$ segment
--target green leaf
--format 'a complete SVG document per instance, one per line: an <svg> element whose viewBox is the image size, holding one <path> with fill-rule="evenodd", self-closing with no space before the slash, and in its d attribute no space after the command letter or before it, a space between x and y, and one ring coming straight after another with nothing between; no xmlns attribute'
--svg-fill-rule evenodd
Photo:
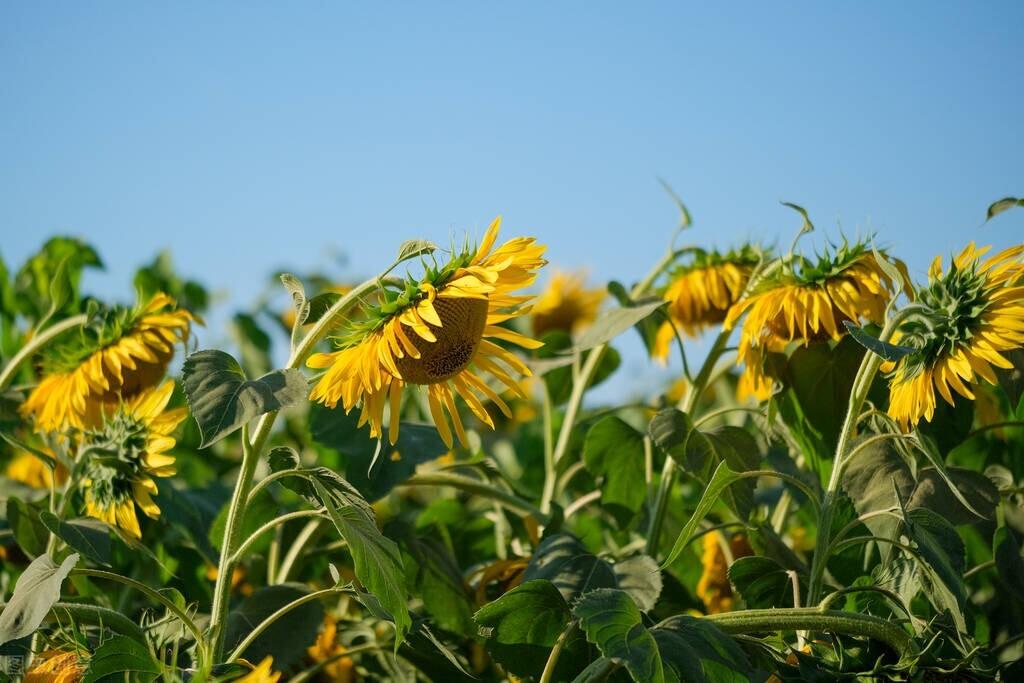
<svg viewBox="0 0 1024 683"><path fill-rule="evenodd" d="M718 465L706 487L692 515L679 534L668 556L661 565L663 569L673 563L683 551L696 531L700 523L729 486L740 479L739 474L730 470L727 464L723 462Z"/></svg>
<svg viewBox="0 0 1024 683"><path fill-rule="evenodd" d="M6 513L8 523L19 546L29 555L33 557L41 556L45 551L49 537L49 532L40 519L39 511L36 507L12 496L7 500Z"/></svg>
<svg viewBox="0 0 1024 683"><path fill-rule="evenodd" d="M281 273L280 278L282 284L291 296L293 305L296 315L295 322L293 328L297 330L302 327L308 317L310 305L306 297L304 286L299 278L289 273ZM293 342L295 338L295 334L293 330Z"/></svg>
<svg viewBox="0 0 1024 683"><path fill-rule="evenodd" d="M945 475L933 467L927 467L920 471L916 488L908 503L908 509L927 508L940 514L953 525L971 524L994 519L1000 498L998 490L991 480L983 474L966 468L952 467L945 468ZM964 505L964 500L969 504L970 509Z"/></svg>
<svg viewBox="0 0 1024 683"><path fill-rule="evenodd" d="M642 612L648 612L654 609L663 588L663 581L658 563L652 557L645 555L637 555L617 562L612 566L617 582L618 588L629 594Z"/></svg>
<svg viewBox="0 0 1024 683"><path fill-rule="evenodd" d="M70 547L89 559L96 563L109 566L111 546L109 531L107 526L98 520L90 518L82 518L63 521L49 511L43 511L40 515L40 519L47 529L61 539Z"/></svg>
<svg viewBox="0 0 1024 683"><path fill-rule="evenodd" d="M70 281L69 266L71 256L67 256L60 261L55 273L49 284L48 290L50 301L50 307L47 314L47 317L51 316L62 309L74 295L74 289Z"/></svg>
<svg viewBox="0 0 1024 683"><path fill-rule="evenodd" d="M761 556L749 556L736 559L728 569L728 577L733 586L744 600L748 608L794 607L791 576L784 567L773 559ZM805 581L801 580L801 596L806 595Z"/></svg>
<svg viewBox="0 0 1024 683"><path fill-rule="evenodd" d="M312 324L319 321L328 310L343 297L339 292L324 292L314 296L309 299L309 311L306 320L306 324Z"/></svg>
<svg viewBox="0 0 1024 683"><path fill-rule="evenodd" d="M986 222L998 215L1014 207L1024 207L1024 198L1006 197L991 204L988 208L986 218Z"/></svg>
<svg viewBox="0 0 1024 683"><path fill-rule="evenodd" d="M923 508L907 511L904 520L906 533L914 543L924 562L918 561L918 568L926 582L925 594L938 610L948 609L961 632L966 630L964 611L966 599L966 590L962 577L965 565L965 547L954 527L936 512Z"/></svg>
<svg viewBox="0 0 1024 683"><path fill-rule="evenodd" d="M530 580L507 592L496 600L482 607L474 616L487 649L498 663L518 677L538 677L543 670L551 649L569 622L571 614L569 608L558 589L548 580Z"/></svg>
<svg viewBox="0 0 1024 683"><path fill-rule="evenodd" d="M822 438L829 453L834 451L842 425L853 382L864 354L864 348L850 337L844 337L839 343L814 343L796 348L789 357L784 370L786 390L795 400L803 416Z"/></svg>
<svg viewBox="0 0 1024 683"><path fill-rule="evenodd" d="M652 351L656 342L657 334L662 322L668 318L663 308L657 315L649 316L638 322L634 327L641 338L648 353ZM622 283L612 280L608 285L607 290L618 302L621 306L626 308L636 306L639 302L631 297L630 293ZM644 302L655 300L645 297Z"/></svg>
<svg viewBox="0 0 1024 683"><path fill-rule="evenodd" d="M918 350L911 347L895 345L881 340L870 334L863 328L848 320L844 320L843 323L847 330L856 341L869 351L889 362L896 362L910 354L914 353Z"/></svg>
<svg viewBox="0 0 1024 683"><path fill-rule="evenodd" d="M104 641L88 658L88 666L82 678L82 683L93 683L121 681L128 680L146 682L154 680L162 671L162 667L154 658L150 650L136 640L123 636L115 636Z"/></svg>
<svg viewBox="0 0 1024 683"><path fill-rule="evenodd" d="M549 581L560 591L566 602L571 602L579 596L589 591L599 588L618 588L618 580L612 567L609 563L588 551L574 536L566 533L557 533L546 536L538 546L523 575L524 582L542 579Z"/></svg>
<svg viewBox="0 0 1024 683"><path fill-rule="evenodd" d="M400 246L397 257L396 265L406 260L422 255L430 254L437 249L437 245L427 240L416 239L403 242Z"/></svg>
<svg viewBox="0 0 1024 683"><path fill-rule="evenodd" d="M792 209L800 214L803 219L803 223L800 232L802 234L811 232L815 229L813 224L810 220L807 211L802 207L793 203L782 201L782 205Z"/></svg>
<svg viewBox="0 0 1024 683"><path fill-rule="evenodd" d="M183 369L183 385L191 410L197 421L202 437L200 448L208 447L259 415L302 403L305 399L308 391L307 381L299 369L276 370L256 380L247 380L237 361L227 353L217 350L206 350L193 353L186 359Z"/></svg>
<svg viewBox="0 0 1024 683"><path fill-rule="evenodd" d="M270 625L241 655L249 661L258 662L267 656L273 657L275 670L285 670L305 657L307 648L315 642L324 616L324 609L320 601L310 601L290 610ZM283 607L309 594L311 590L305 584L288 583L263 587L256 590L228 614L225 632L225 651L229 652L235 649L260 623Z"/></svg>
<svg viewBox="0 0 1024 683"><path fill-rule="evenodd" d="M315 404L312 410L310 433L316 442L347 457L346 478L368 501L376 501L413 475L418 465L435 460L448 451L433 425L402 422L398 439L393 446L383 439L377 452L378 440L371 438L368 424L358 428L358 413L346 414L342 408L331 409Z"/></svg>
<svg viewBox="0 0 1024 683"><path fill-rule="evenodd" d="M394 621L396 633L395 645L397 649L411 626L411 622L406 603L406 589L401 554L397 544L384 536L377 527L372 512L366 502L353 495L342 495L336 490L330 493L319 480L313 479L313 484L318 498L327 510L334 525L348 544L354 563L356 576L382 604Z"/></svg>
<svg viewBox="0 0 1024 683"><path fill-rule="evenodd" d="M422 599L426 612L439 627L450 633L471 637L474 633L472 613L472 596L455 558L442 539L417 537L411 525L394 523L386 527L389 536L395 538L393 531L397 529L407 554L403 563L407 573L407 581L416 596Z"/></svg>
<svg viewBox="0 0 1024 683"><path fill-rule="evenodd" d="M598 589L582 596L573 609L573 613L578 619L588 641L596 645L605 657L625 667L633 679L639 683L664 683L665 677L661 656L655 638L642 622L641 612L631 598L624 591L608 589Z"/></svg>
<svg viewBox="0 0 1024 683"><path fill-rule="evenodd" d="M1021 548L1012 531L1002 525L996 531L993 537L993 553L997 571L1000 578L1010 590L1017 600L1024 602L1024 558L1021 554Z"/></svg>
<svg viewBox="0 0 1024 683"><path fill-rule="evenodd" d="M0 613L0 645L31 635L37 630L52 607L60 599L61 585L79 560L79 554L71 554L58 565L45 553L33 560L17 580L13 594Z"/></svg>
<svg viewBox="0 0 1024 683"><path fill-rule="evenodd" d="M753 680L764 680L768 676L757 673L745 653L735 641L708 620L683 615L679 615L666 620L652 631L658 644L664 665L666 681L670 683L692 683L696 681L707 681L711 683L748 683Z"/></svg>
<svg viewBox="0 0 1024 683"><path fill-rule="evenodd" d="M607 416L593 425L587 433L583 449L584 459L587 469L601 481L601 503L616 519L621 526L625 526L642 507L646 496L644 441L642 434L616 416Z"/></svg>
<svg viewBox="0 0 1024 683"><path fill-rule="evenodd" d="M542 375L548 390L550 399L553 405L562 405L570 399L573 388L573 378L572 359L564 354L572 350L572 337L564 331L553 330L544 334L541 340L544 344L537 352L537 359L532 361L531 366L535 375ZM605 349L587 389L594 387L603 382L614 373L621 363L621 356L617 350L610 346Z"/></svg>
<svg viewBox="0 0 1024 683"><path fill-rule="evenodd" d="M663 301L657 300L629 307L622 307L608 311L599 316L595 321L578 339L575 350L581 352L603 344L609 341L651 315L667 303Z"/></svg>
<svg viewBox="0 0 1024 683"><path fill-rule="evenodd" d="M854 443L850 452L854 456L848 459L842 474L841 485L859 515L898 508L897 490L903 499L910 499L916 485L911 469L891 439L878 440L867 445L862 445L865 439L861 438ZM864 521L865 526L877 537L892 538L900 521L895 517L888 515L877 515ZM891 547L885 546L880 550L885 558L891 551Z"/></svg>

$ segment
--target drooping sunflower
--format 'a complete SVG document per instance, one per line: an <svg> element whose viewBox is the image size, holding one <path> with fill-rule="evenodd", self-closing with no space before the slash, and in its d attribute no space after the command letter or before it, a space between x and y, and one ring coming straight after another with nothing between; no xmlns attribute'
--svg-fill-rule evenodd
<svg viewBox="0 0 1024 683"><path fill-rule="evenodd" d="M533 334L538 337L552 330L557 330L572 334L595 320L607 292L602 288L588 289L585 285L586 276L582 273L571 273L555 272L544 290L534 302L531 313L531 322Z"/></svg>
<svg viewBox="0 0 1024 683"><path fill-rule="evenodd" d="M731 307L735 304L745 289L754 268L760 259L758 254L750 245L739 249L723 253L715 251L698 251L691 262L674 270L661 296L668 304L666 311L669 318L659 328L651 355L663 364L668 360L671 346L678 332L694 338L708 327L723 321Z"/></svg>
<svg viewBox="0 0 1024 683"><path fill-rule="evenodd" d="M158 294L145 303L133 309L113 308L97 316L80 331L73 331L43 359L44 378L30 394L20 409L23 415L32 415L38 430L62 431L70 427L81 430L97 425L105 406L129 398L154 385L162 379L173 356L175 344L188 340L192 323L197 320L190 312L176 308L174 300L164 294Z"/></svg>
<svg viewBox="0 0 1024 683"><path fill-rule="evenodd" d="M494 249L500 226L500 216L490 226L476 251L467 247L453 254L444 267L428 266L422 280L411 277L383 288L380 303L368 310L366 321L352 325L348 334L340 339L339 351L312 355L307 365L327 370L311 392L311 399L332 407L341 403L348 412L361 403L360 425L369 423L374 438L383 436L384 408L390 406L389 440L395 444L399 433L398 416L404 388L408 385L424 385L427 389L431 416L447 446L453 447L452 424L461 444L467 440L454 398L459 395L484 424L495 426L482 403L489 398L509 417L510 408L478 373L487 372L513 392L522 395L516 376L530 376L530 371L520 359L492 339L532 349L542 344L500 325L525 313L531 297L512 293L532 284L544 263L544 247L531 238L515 238Z"/></svg>
<svg viewBox="0 0 1024 683"><path fill-rule="evenodd" d="M176 470L174 457L167 452L175 446L174 430L187 416L187 408L166 409L174 388L174 381L168 380L159 387L146 390L106 411L102 426L85 432L84 446L78 457L89 457L82 483L87 514L119 528L132 538L142 538L135 509L137 505L150 518L159 518L160 510L151 497L158 491L154 478L172 476Z"/></svg>
<svg viewBox="0 0 1024 683"><path fill-rule="evenodd" d="M39 654L34 661L22 680L25 683L79 683L83 680L85 671L87 667L87 659L80 653L67 650L48 650Z"/></svg>
<svg viewBox="0 0 1024 683"><path fill-rule="evenodd" d="M1024 244L1009 248L982 260L991 247L977 248L972 241L959 255L952 259L948 270L943 273L941 257L936 257L929 270L928 283L917 292L917 303L925 309L902 324L893 339L898 345L917 349L896 363L882 366L890 373L890 399L888 413L905 429L911 429L923 418L930 422L936 409L936 391L950 405L954 404L953 392L969 400L975 400L974 388L983 380L996 385L995 368L1009 369L1014 366L1003 354L1024 345Z"/></svg>
<svg viewBox="0 0 1024 683"><path fill-rule="evenodd" d="M723 326L730 330L745 313L736 363L745 365L750 377L745 380L747 390L754 395L770 394L772 380L765 374L763 366L768 352L782 350L790 343L807 345L814 341L839 340L846 332L844 321L856 323L884 323L885 310L898 285L884 270L866 242L845 243L835 249L829 248L813 262L801 256L755 283L754 290L727 313ZM910 283L905 264L881 252L900 272L904 283Z"/></svg>
<svg viewBox="0 0 1024 683"><path fill-rule="evenodd" d="M38 456L26 451L19 451L7 465L4 473L9 479L20 482L30 487L40 489L49 489L56 478L56 484L61 485L66 481L68 473L62 466L58 465L51 467L42 461Z"/></svg>

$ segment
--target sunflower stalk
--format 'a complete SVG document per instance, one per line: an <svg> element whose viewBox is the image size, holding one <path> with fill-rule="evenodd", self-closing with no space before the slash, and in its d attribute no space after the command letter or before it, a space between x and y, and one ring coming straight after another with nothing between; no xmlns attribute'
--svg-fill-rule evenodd
<svg viewBox="0 0 1024 683"><path fill-rule="evenodd" d="M241 537L247 503L251 492L256 468L277 417L277 411L272 411L261 416L250 440L248 425L242 427L243 456L241 466L228 510L214 595L209 631L210 649L216 662L221 657L225 632L225 625L229 604L231 577L237 563L236 553L242 541ZM317 322L293 350L286 368L292 369L300 368L319 342L325 337L339 316L343 315L396 266L397 262L377 277L367 280L340 298Z"/></svg>
<svg viewBox="0 0 1024 683"><path fill-rule="evenodd" d="M578 374L574 379L572 390L551 459L546 459L546 469L540 509L545 514L549 513L556 491L558 468L567 451L572 431L575 425L586 389L593 380L604 354L608 347L608 341L591 349ZM645 277L630 290L630 298L636 299L644 295L658 277L676 261L681 254L689 253L690 248L670 249Z"/></svg>
<svg viewBox="0 0 1024 683"><path fill-rule="evenodd" d="M879 355L866 350L854 380L847 411L837 444L831 473L818 516L818 532L808 586L808 601L812 603L818 600L822 587L822 582L831 546L831 529L834 513L834 504L839 488L842 474L847 462L846 455L856 435L860 415L875 377L883 361ZM912 305L900 310L889 319L879 337L881 342L888 342L899 327L908 317L916 313L917 308ZM855 448L851 456L857 452Z"/></svg>

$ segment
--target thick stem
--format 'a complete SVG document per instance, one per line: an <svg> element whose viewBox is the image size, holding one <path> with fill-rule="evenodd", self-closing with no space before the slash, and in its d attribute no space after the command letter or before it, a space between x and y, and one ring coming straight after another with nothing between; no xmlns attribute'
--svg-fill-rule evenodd
<svg viewBox="0 0 1024 683"><path fill-rule="evenodd" d="M250 442L247 424L242 431L243 457L227 517L212 608L209 633L214 657L219 659L223 645L224 627L229 602L231 577L236 563L235 555L240 539L246 506L251 492L256 468L277 416L277 410L262 415ZM290 369L299 368L333 326L336 318L344 313L377 285L386 272L382 276L368 280L341 297L316 323L294 349L286 367Z"/></svg>
<svg viewBox="0 0 1024 683"><path fill-rule="evenodd" d="M902 658L913 654L913 642L910 635L901 627L889 621L871 615L816 608L775 608L771 609L754 609L711 615L704 617L726 632L736 634L766 632L776 632L786 630L828 632L846 635L872 638L887 645Z"/></svg>
<svg viewBox="0 0 1024 683"><path fill-rule="evenodd" d="M574 377L573 387L551 459L551 465L546 474L540 507L543 512L549 512L555 491L555 480L558 467L566 453L585 393L593 378L608 347L608 341L591 348L578 375ZM631 289L630 298L635 299L643 296L661 273L672 264L677 257L688 250L684 249L668 252L644 278Z"/></svg>
<svg viewBox="0 0 1024 683"><path fill-rule="evenodd" d="M0 390L5 388L16 374L22 363L29 358L37 351L50 341L62 333L68 330L83 324L88 320L88 315L80 314L61 321L49 327L31 339L13 356L0 373Z"/></svg>
<svg viewBox="0 0 1024 683"><path fill-rule="evenodd" d="M866 351L855 377L845 418L837 443L832 470L819 513L817 536L808 586L808 602L815 603L819 600L825 568L828 560L835 499L838 492L847 452L857 433L857 427L862 408L878 370L883 362L881 357L870 351ZM883 342L888 342L898 327L913 310L908 308L897 313L888 321L879 338Z"/></svg>

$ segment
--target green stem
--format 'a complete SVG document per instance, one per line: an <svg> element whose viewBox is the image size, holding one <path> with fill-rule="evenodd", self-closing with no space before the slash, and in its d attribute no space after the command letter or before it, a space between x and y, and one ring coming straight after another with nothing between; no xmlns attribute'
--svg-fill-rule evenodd
<svg viewBox="0 0 1024 683"><path fill-rule="evenodd" d="M22 363L30 357L47 343L64 332L75 327L83 325L88 319L88 315L80 314L65 319L49 327L35 336L29 341L13 356L0 373L0 390L4 389L16 374Z"/></svg>
<svg viewBox="0 0 1024 683"><path fill-rule="evenodd" d="M308 509L290 512L275 518L269 521L253 532L238 548L235 552L232 561L237 564L244 556L246 551L265 533L292 520L308 517L320 517L323 513L323 508L319 509Z"/></svg>
<svg viewBox="0 0 1024 683"><path fill-rule="evenodd" d="M913 654L913 642L910 635L901 627L889 621L871 615L816 608L777 608L744 610L702 617L710 621L727 633L738 634L789 630L829 632L838 634L871 638L887 645L902 658Z"/></svg>
<svg viewBox="0 0 1024 683"><path fill-rule="evenodd" d="M534 517L540 523L545 525L548 521L548 515L544 513L538 508L519 497L485 482L465 476L442 472L435 472L415 475L397 486L406 487L429 486L445 486L455 488L499 502L508 508L520 514Z"/></svg>
<svg viewBox="0 0 1024 683"><path fill-rule="evenodd" d="M200 670L207 661L207 651L205 646L202 632L188 614L171 600L156 590L136 580L103 570L76 568L70 573L77 575L114 581L127 586L141 593L151 600L163 606L179 620L192 635L196 642L198 663Z"/></svg>
<svg viewBox="0 0 1024 683"><path fill-rule="evenodd" d="M346 593L356 594L351 588L333 587L304 595L276 610L255 627L231 653L227 658L227 663L235 662L257 638L277 620L289 612L305 604L330 595Z"/></svg>
<svg viewBox="0 0 1024 683"><path fill-rule="evenodd" d="M242 434L243 456L227 516L210 621L209 636L214 657L219 659L222 651L226 617L229 605L231 578L236 562L234 557L239 544L248 500L251 492L256 468L277 416L277 410L261 415L250 442L247 426L243 426ZM335 318L343 314L369 291L376 287L379 280L388 272L390 268L378 277L368 280L341 297L317 322L293 350L286 369L299 368L333 326Z"/></svg>
<svg viewBox="0 0 1024 683"><path fill-rule="evenodd" d="M48 614L48 619L58 621L61 614L68 614L74 622L99 626L105 626L123 635L129 636L141 643L147 642L145 632L134 622L119 612L114 610L98 606L80 603L57 602L50 610ZM5 605L0 602L0 611Z"/></svg>
<svg viewBox="0 0 1024 683"><path fill-rule="evenodd" d="M550 653L538 683L551 683L558 661L567 641L576 631L578 627L576 622L572 622L559 636Z"/></svg>
<svg viewBox="0 0 1024 683"><path fill-rule="evenodd" d="M291 572L298 558L311 539L321 527L322 519L316 518L308 522L299 533L294 540L282 561L275 578L278 584L286 583Z"/></svg>
<svg viewBox="0 0 1024 683"><path fill-rule="evenodd" d="M854 380L849 403L843 425L841 429L833 461L833 467L818 517L818 531L811 569L808 588L808 603L815 603L819 600L823 577L829 554L835 499L838 492L846 454L856 434L861 411L875 376L883 361L881 357L870 351L866 351ZM909 307L897 313L887 322L879 338L883 342L888 342L896 330L906 317L914 311Z"/></svg>
<svg viewBox="0 0 1024 683"><path fill-rule="evenodd" d="M558 467L565 455L575 426L585 392L593 380L604 354L609 346L608 341L591 348L578 375L574 379L573 386L551 459L551 469L546 474L544 487L539 508L545 513L549 512L555 491L555 479ZM681 254L686 253L689 249L669 251L642 280L633 287L630 293L630 299L636 299L645 294L653 283Z"/></svg>

